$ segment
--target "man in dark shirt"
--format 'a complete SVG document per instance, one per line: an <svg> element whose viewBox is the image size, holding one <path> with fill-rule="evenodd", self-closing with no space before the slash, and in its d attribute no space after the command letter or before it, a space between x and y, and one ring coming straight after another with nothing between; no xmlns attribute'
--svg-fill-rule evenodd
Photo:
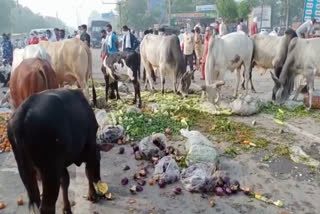
<svg viewBox="0 0 320 214"><path fill-rule="evenodd" d="M90 47L90 36L87 32L87 25L83 24L85 25L82 25L82 30L81 34L80 39L84 42Z"/></svg>

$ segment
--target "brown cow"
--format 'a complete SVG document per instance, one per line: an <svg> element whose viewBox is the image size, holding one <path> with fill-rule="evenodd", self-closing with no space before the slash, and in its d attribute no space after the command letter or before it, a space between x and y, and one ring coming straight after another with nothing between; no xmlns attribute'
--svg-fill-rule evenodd
<svg viewBox="0 0 320 214"><path fill-rule="evenodd" d="M78 87L82 89L85 95L89 99L89 92L88 81L91 76L92 79L92 54L90 49L85 43L80 40L76 39L69 39L57 42L52 42L42 41L38 44L43 47L51 57L52 66L56 74L58 83L61 88L66 82L70 85L77 83ZM93 84L92 91L93 95L93 99L94 105L96 101L96 97L94 85Z"/></svg>
<svg viewBox="0 0 320 214"><path fill-rule="evenodd" d="M29 58L31 59L26 59L22 61L20 65L16 68L12 75L10 79L10 88L11 100L13 108L15 109L27 98L33 94L49 89L53 89L58 88L58 84L56 78L56 74L51 66L48 61L37 58Z"/></svg>

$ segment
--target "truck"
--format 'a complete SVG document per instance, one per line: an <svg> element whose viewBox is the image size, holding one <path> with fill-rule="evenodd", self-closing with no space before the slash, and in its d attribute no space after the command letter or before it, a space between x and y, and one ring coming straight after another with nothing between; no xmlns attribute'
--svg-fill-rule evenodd
<svg viewBox="0 0 320 214"><path fill-rule="evenodd" d="M106 28L106 25L110 23L109 22L105 20L92 20L89 26L89 33L91 36L91 47L96 48L101 48L101 30Z"/></svg>

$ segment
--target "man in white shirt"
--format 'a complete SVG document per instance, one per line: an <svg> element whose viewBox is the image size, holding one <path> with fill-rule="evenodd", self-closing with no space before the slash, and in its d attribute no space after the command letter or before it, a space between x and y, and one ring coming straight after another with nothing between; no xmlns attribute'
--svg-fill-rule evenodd
<svg viewBox="0 0 320 214"><path fill-rule="evenodd" d="M223 20L221 18L221 22L219 26L219 36L221 37L227 34L228 34L227 27Z"/></svg>
<svg viewBox="0 0 320 214"><path fill-rule="evenodd" d="M184 49L183 51L185 59L186 67L189 63L189 67L192 72L193 70L193 59L194 45L195 47L194 40L194 34L190 32L186 32L184 35L184 40L183 45L184 43Z"/></svg>
<svg viewBox="0 0 320 214"><path fill-rule="evenodd" d="M316 20L314 19L307 21L301 25L300 26L296 31L297 34L299 38L311 38L312 33L313 33L315 23L316 25Z"/></svg>

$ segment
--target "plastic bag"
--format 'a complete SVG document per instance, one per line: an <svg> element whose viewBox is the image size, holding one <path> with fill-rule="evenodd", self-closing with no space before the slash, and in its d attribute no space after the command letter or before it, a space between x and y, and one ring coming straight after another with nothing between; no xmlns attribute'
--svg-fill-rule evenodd
<svg viewBox="0 0 320 214"><path fill-rule="evenodd" d="M97 143L101 144L110 143L116 144L119 139L123 139L125 136L125 131L123 127L119 125L117 126L105 126L102 130L98 136L97 141Z"/></svg>
<svg viewBox="0 0 320 214"><path fill-rule="evenodd" d="M246 95L248 96L238 98L234 101L231 103L232 113L242 116L249 116L257 113L260 111L261 107L260 101L254 98L249 95Z"/></svg>
<svg viewBox="0 0 320 214"><path fill-rule="evenodd" d="M214 165L217 165L218 161L218 154L211 141L210 141L198 131L189 131L185 129L183 129L180 131L183 136L188 138L188 139L185 145L186 145L187 154L186 161L187 165L189 166L196 163L210 163Z"/></svg>
<svg viewBox="0 0 320 214"><path fill-rule="evenodd" d="M165 156L165 150L167 146L167 139L165 135L163 134L154 134L154 135L147 137L146 137L140 141L139 145L139 149L143 159L147 160L151 160L153 156L154 157L158 157L159 159Z"/></svg>
<svg viewBox="0 0 320 214"><path fill-rule="evenodd" d="M155 167L154 175L160 177L160 179L164 179L167 184L171 184L179 180L180 178L180 171L178 166L175 160L170 156L166 156L162 158L161 158L157 165Z"/></svg>
<svg viewBox="0 0 320 214"><path fill-rule="evenodd" d="M216 168L217 167L213 164L203 163L197 163L199 164L194 164L190 166L182 171L181 176L182 182L186 190L190 191L191 192L210 192L214 191L215 185L214 179L213 179Z"/></svg>

